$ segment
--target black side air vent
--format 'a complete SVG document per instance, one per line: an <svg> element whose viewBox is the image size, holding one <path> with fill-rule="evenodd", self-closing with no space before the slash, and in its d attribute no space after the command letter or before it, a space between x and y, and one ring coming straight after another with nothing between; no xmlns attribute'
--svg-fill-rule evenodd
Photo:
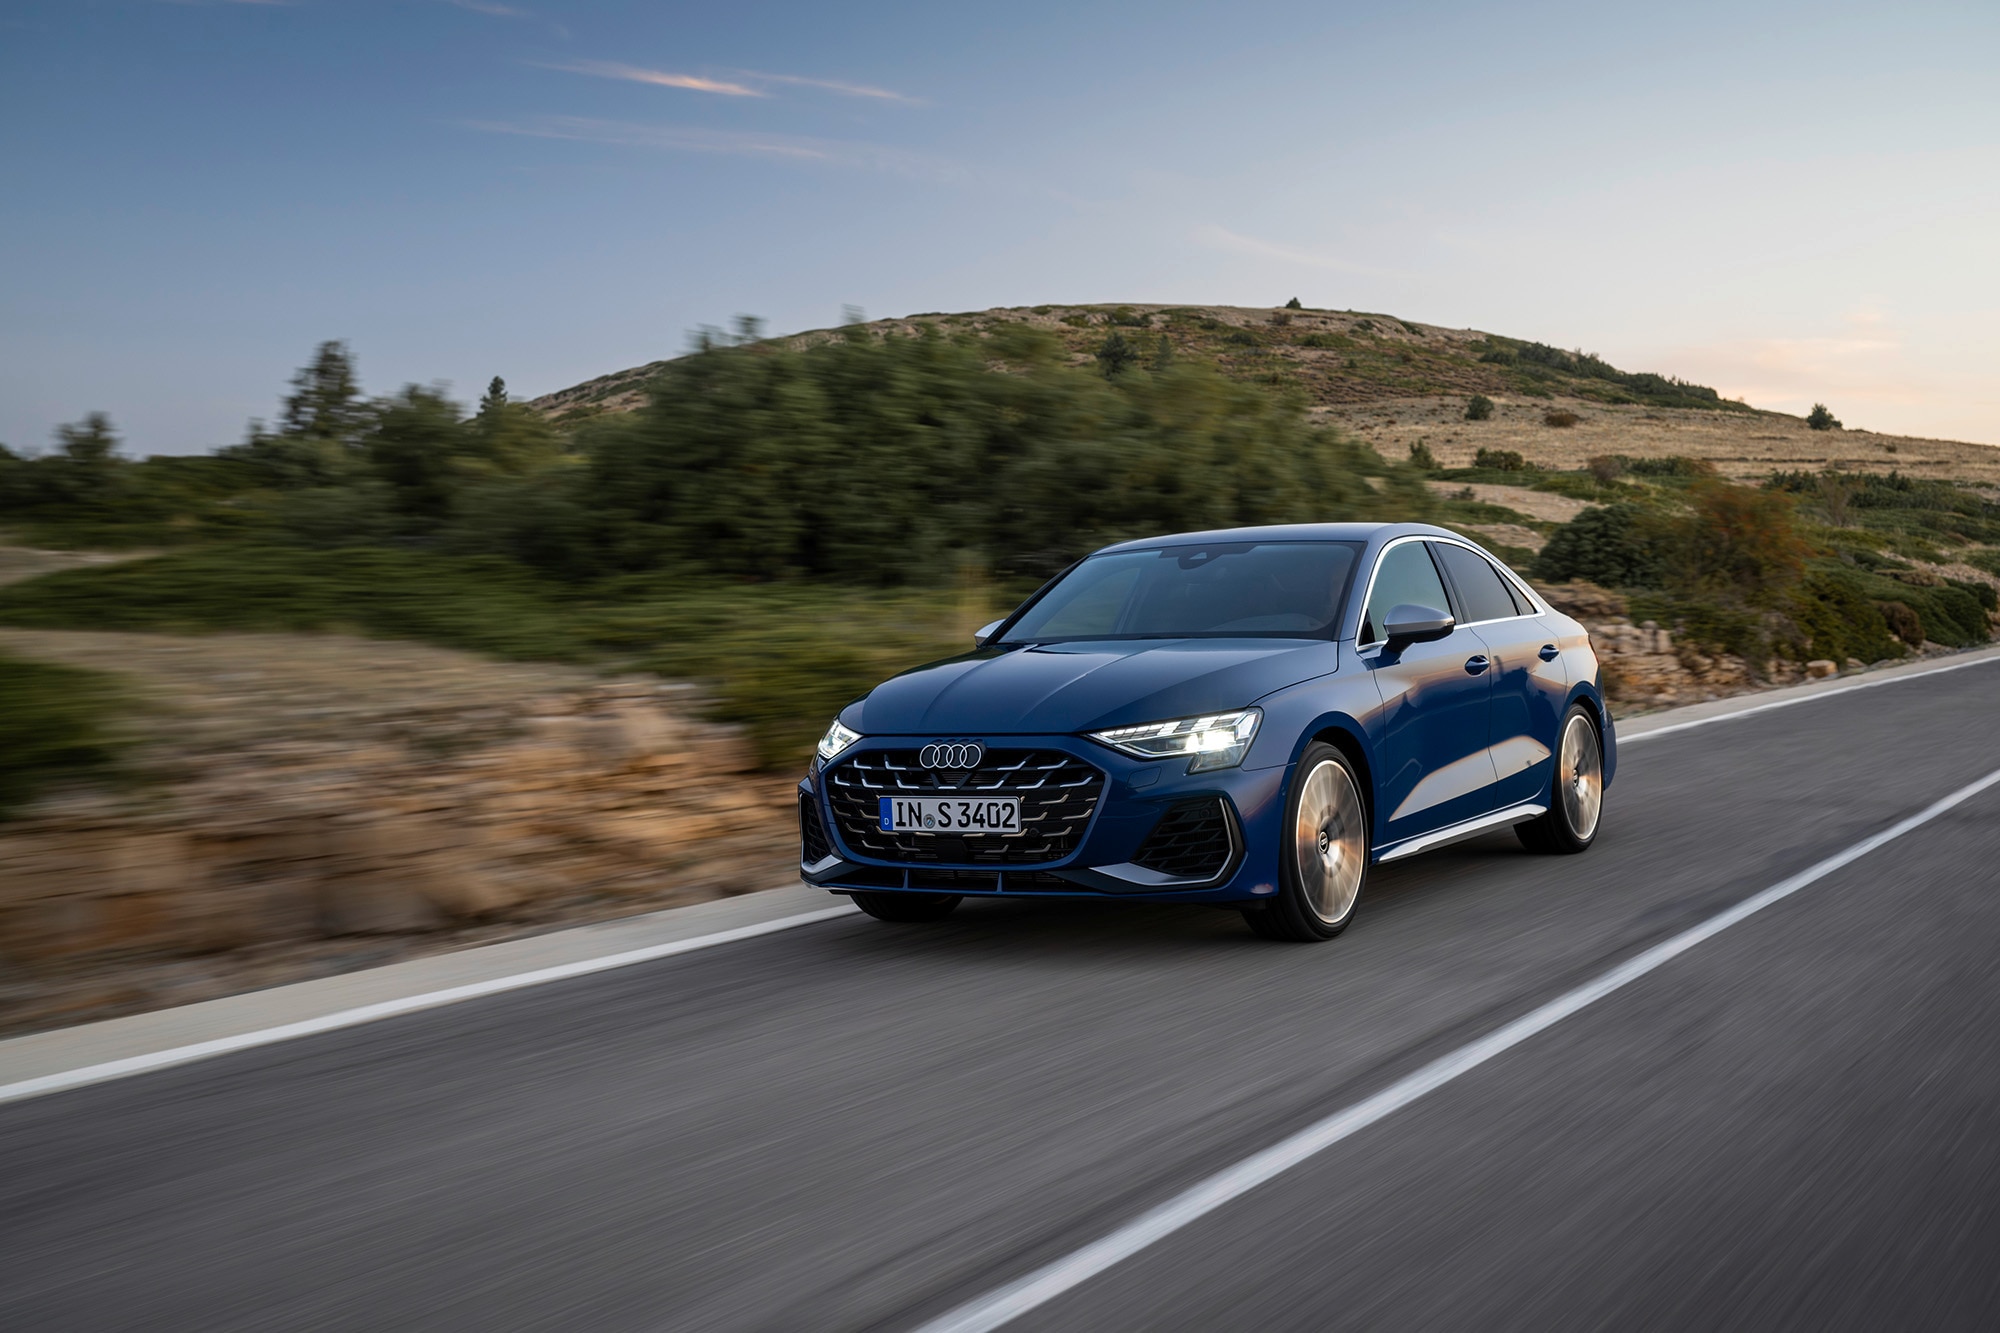
<svg viewBox="0 0 2000 1333"><path fill-rule="evenodd" d="M1220 798L1205 798L1183 802L1168 809L1133 859L1133 864L1181 880L1205 880L1219 875L1228 863L1233 849L1228 818Z"/></svg>
<svg viewBox="0 0 2000 1333"><path fill-rule="evenodd" d="M801 793L799 797L799 812L801 839L801 864L812 867L832 854L815 799L809 794Z"/></svg>

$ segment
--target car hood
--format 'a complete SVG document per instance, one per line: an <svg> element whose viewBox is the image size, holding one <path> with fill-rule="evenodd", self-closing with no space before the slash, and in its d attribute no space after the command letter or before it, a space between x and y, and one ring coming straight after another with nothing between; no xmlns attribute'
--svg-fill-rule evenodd
<svg viewBox="0 0 2000 1333"><path fill-rule="evenodd" d="M843 721L863 735L1024 734L1071 733L1241 708L1278 689L1334 670L1338 654L1333 642L1262 638L1099 641L988 649L918 668L886 681L843 713Z"/></svg>

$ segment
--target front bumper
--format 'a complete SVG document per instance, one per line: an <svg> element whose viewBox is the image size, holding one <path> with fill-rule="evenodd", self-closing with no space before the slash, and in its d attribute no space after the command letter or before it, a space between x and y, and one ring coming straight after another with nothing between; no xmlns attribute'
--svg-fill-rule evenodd
<svg viewBox="0 0 2000 1333"><path fill-rule="evenodd" d="M801 876L806 882L832 890L943 892L973 896L1123 899L1208 903L1252 902L1271 896L1277 888L1277 826L1282 820L1282 766L1255 770L1233 769L1187 774L1187 759L1140 760L1074 736L1001 736L953 737L980 741L990 751L1059 751L1095 767L1106 776L1100 798L1072 852L1052 859L1023 864L997 864L991 860L918 860L872 854L844 832L828 796L828 769L861 754L912 749L933 738L869 737L835 758L832 766L817 763L799 786L802 820L817 816L819 841L808 835L802 843ZM1218 801L1231 845L1221 871L1191 876L1134 864L1155 828L1175 808L1202 801ZM807 846L826 855L807 862ZM1157 865L1157 841L1147 852Z"/></svg>

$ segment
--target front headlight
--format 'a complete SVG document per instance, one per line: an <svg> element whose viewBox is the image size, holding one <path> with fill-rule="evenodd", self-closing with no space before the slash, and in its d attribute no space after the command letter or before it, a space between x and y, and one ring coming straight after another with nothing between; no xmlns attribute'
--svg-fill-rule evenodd
<svg viewBox="0 0 2000 1333"><path fill-rule="evenodd" d="M1227 713L1138 725L1090 733L1090 738L1144 759L1191 755L1188 773L1236 766L1242 762L1261 721L1261 710L1254 708Z"/></svg>
<svg viewBox="0 0 2000 1333"><path fill-rule="evenodd" d="M828 761L857 741L862 739L861 735L846 727L837 718L817 744L817 754L822 761Z"/></svg>

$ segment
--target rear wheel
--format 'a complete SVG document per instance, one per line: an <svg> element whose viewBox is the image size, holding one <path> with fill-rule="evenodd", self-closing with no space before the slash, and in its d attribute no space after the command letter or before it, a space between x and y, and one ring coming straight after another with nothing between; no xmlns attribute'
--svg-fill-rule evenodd
<svg viewBox="0 0 2000 1333"><path fill-rule="evenodd" d="M1347 760L1335 747L1315 741L1301 757L1288 798L1281 853L1279 894L1265 906L1243 912L1247 922L1260 937L1293 942L1315 942L1332 938L1346 928L1358 902L1368 872L1370 847L1368 819L1359 784Z"/></svg>
<svg viewBox="0 0 2000 1333"><path fill-rule="evenodd" d="M1574 703L1566 714L1560 736L1547 813L1535 819L1515 826L1518 839L1529 851L1570 855L1584 851L1594 842L1601 822L1603 791L1602 745L1594 719L1586 706Z"/></svg>
<svg viewBox="0 0 2000 1333"><path fill-rule="evenodd" d="M940 920L953 912L962 900L962 895L906 892L855 892L850 895L860 909L875 919L894 922L926 922Z"/></svg>

